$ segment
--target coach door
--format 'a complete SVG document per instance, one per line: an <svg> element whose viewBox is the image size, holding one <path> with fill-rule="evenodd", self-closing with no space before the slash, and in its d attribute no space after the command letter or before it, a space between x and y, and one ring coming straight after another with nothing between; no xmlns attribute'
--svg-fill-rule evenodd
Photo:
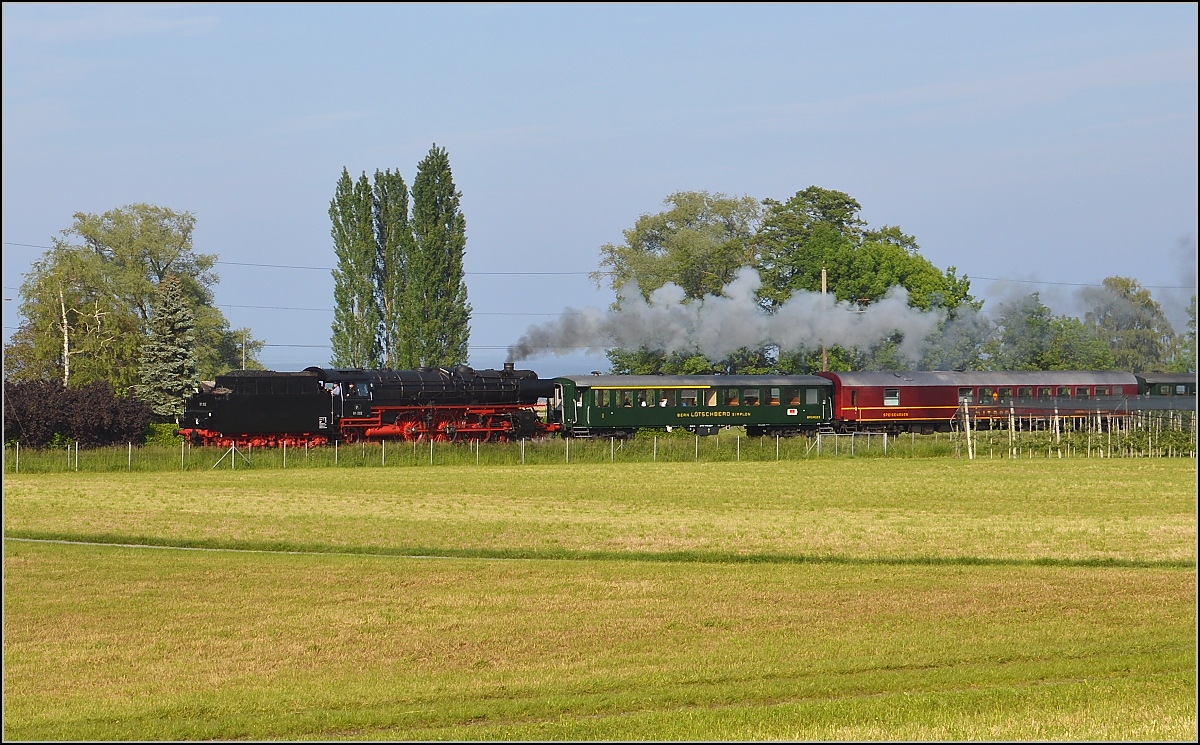
<svg viewBox="0 0 1200 745"><path fill-rule="evenodd" d="M552 399L549 403L550 409L548 418L551 423L555 422L563 424L565 429L568 423L567 414L567 405L574 402L565 394L563 385L555 382Z"/></svg>

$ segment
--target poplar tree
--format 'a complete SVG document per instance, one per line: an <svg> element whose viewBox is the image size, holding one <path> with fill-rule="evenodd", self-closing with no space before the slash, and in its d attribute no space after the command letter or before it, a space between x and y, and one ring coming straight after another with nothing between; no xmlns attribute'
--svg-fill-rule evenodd
<svg viewBox="0 0 1200 745"><path fill-rule="evenodd" d="M469 324L471 308L468 303L463 268L465 245L465 219L460 208L461 193L456 191L446 150L434 144L426 157L420 162L412 189L413 212L412 223L414 245L406 266L405 302L402 312L402 325L411 336L412 352L411 362L416 366L448 366L465 364L468 358Z"/></svg>
<svg viewBox="0 0 1200 745"><path fill-rule="evenodd" d="M375 289L380 320L380 349L384 367L392 369L410 368L417 365L414 348L405 317L407 275L413 244L413 237L409 219L409 195L407 186L399 171L376 171L374 181L374 219L376 250L376 262L374 275Z"/></svg>
<svg viewBox="0 0 1200 745"><path fill-rule="evenodd" d="M176 421L183 414L186 398L195 391L198 379L195 346L195 323L180 280L177 276L168 276L159 283L156 303L152 308L149 320L147 337L140 349L138 371L140 382L135 389L137 397L149 406L155 417L165 420L172 419Z"/></svg>
<svg viewBox="0 0 1200 745"><path fill-rule="evenodd" d="M375 290L376 249L373 190L365 173L354 183L345 168L337 184L329 212L332 223L331 231L337 263L333 271L335 307L331 341L332 351L331 366L345 368L370 368L379 366L379 345L380 317Z"/></svg>

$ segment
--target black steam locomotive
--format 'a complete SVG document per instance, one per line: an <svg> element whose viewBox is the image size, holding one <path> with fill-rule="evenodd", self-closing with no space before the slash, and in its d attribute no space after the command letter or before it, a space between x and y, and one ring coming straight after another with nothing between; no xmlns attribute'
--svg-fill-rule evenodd
<svg viewBox="0 0 1200 745"><path fill-rule="evenodd" d="M513 440L541 436L551 431L538 415L537 401L552 396L553 381L539 379L533 370L515 370L510 362L502 370L461 367L402 370L335 369L310 367L300 372L236 371L216 378L215 385L201 390L188 400L180 432L196 444L278 446L323 445L335 440L346 442L387 439L448 441L465 440Z"/></svg>

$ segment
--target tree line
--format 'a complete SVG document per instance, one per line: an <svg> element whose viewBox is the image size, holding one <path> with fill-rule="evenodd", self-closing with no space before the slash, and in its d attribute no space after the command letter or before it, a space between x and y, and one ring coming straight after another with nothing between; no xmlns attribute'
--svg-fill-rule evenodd
<svg viewBox="0 0 1200 745"><path fill-rule="evenodd" d="M617 244L604 244L594 280L619 292L633 279L644 298L670 281L691 301L720 293L742 267L756 268L762 281L757 299L766 314L780 307L794 292L827 290L832 299L866 307L898 285L906 290L910 307L941 314L920 361L903 357L897 334L870 346L787 349L747 346L719 361L683 352L667 354L653 349L612 349L607 353L615 373L801 373L819 370L954 369L1117 369L1135 371L1195 371L1196 297L1190 298L1188 328L1177 334L1149 290L1130 277L1110 277L1081 295L1089 308L1082 318L1053 314L1036 293L1000 304L988 315L954 265L942 271L922 256L916 239L896 226L870 227L861 217L861 204L845 193L812 186L783 201L680 191L666 198L663 211L641 216ZM258 356L265 343L252 337L249 329L233 329L214 303L216 255L197 252L193 245L194 215L148 204L132 204L100 214L79 213L26 275L20 289L22 322L5 349L5 383L48 381L79 391L102 383L109 396L138 398L160 422L177 418L198 382L239 367L262 369ZM467 363L471 312L463 271L467 227L446 150L435 145L418 165L411 191L398 169L352 178L344 167L328 209L335 257L331 366L402 369Z"/></svg>
<svg viewBox="0 0 1200 745"><path fill-rule="evenodd" d="M196 252L193 244L194 214L139 202L99 214L75 213L72 222L33 265L20 286L22 320L4 350L5 382L56 381L61 387L81 390L102 383L117 397L134 395L149 406L155 418L166 422L182 413L184 400L200 381L239 367L262 368L257 357L265 343L253 338L248 328L233 329L214 301L216 255Z"/></svg>
<svg viewBox="0 0 1200 745"><path fill-rule="evenodd" d="M865 307L880 300L894 286L905 288L911 308L940 312L941 320L926 341L921 359L907 359L898 352L902 337L894 335L868 347L793 349L748 346L718 361L697 353L617 348L607 352L613 372L638 374L739 373L806 373L821 370L971 369L986 370L1117 369L1131 371L1196 371L1196 296L1190 299L1187 330L1177 334L1149 290L1133 278L1111 277L1080 295L1088 309L1082 318L1052 313L1036 293L996 304L995 312L983 313L984 301L971 295L969 276L959 276L954 265L942 271L922 256L916 239L896 226L870 227L861 217L860 202L843 192L812 186L783 201L689 191L669 195L661 212L643 215L623 233L624 241L601 246L599 268L591 277L619 294L632 279L644 299L669 282L678 285L691 302L720 295L742 267L756 268L763 283L756 296L764 313L772 313L797 291L821 292L823 281L831 300Z"/></svg>

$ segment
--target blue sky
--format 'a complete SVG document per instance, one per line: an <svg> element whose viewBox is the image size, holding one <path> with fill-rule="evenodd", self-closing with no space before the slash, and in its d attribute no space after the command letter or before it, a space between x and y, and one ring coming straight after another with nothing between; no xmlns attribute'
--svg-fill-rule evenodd
<svg viewBox="0 0 1200 745"><path fill-rule="evenodd" d="M46 5L7 3L3 6L3 264L5 339L18 324L16 287L41 248L71 221L71 215L146 201L197 215L196 248L225 262L333 266L327 210L339 172L399 168L408 182L433 142L448 150L467 221L466 279L474 314L471 364L496 367L524 329L569 307L606 306L613 297L581 274L597 268L599 249L676 190L701 190L782 200L813 184L856 197L870 225L900 225L935 265L970 275L975 293L993 302L1035 289L1059 312L1073 312L1076 287L1118 273L1151 285L1179 328L1194 284L1197 207L1197 12L1195 5L395 5ZM262 360L278 370L326 363L330 329L333 282L326 271L239 266L220 264L216 300L231 321L269 342ZM528 365L546 376L603 369L603 357L533 359Z"/></svg>

